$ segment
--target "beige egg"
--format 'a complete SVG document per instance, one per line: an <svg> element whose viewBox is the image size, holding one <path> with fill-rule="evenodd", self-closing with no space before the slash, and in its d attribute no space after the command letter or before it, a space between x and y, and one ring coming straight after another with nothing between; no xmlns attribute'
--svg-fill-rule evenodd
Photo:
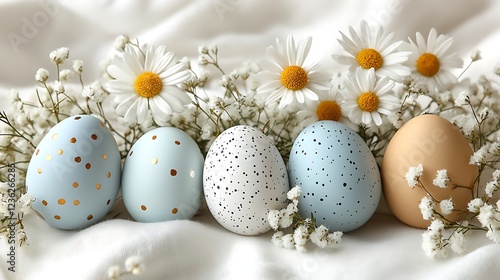
<svg viewBox="0 0 500 280"><path fill-rule="evenodd" d="M452 197L453 202L456 210L465 210L472 197L472 190L474 182L478 174L478 166L470 165L469 161L473 151L468 142L459 129L447 120L438 116L429 114L415 117L404 125L393 137L387 147L381 169L384 195L389 207L397 218L408 225L419 228L426 228L431 222L423 219L419 207L420 200L426 195L426 191L418 185L413 188L409 186L405 176L411 166L423 165L423 173L420 179L424 186L435 199L439 201ZM433 180L436 176L437 170L446 169L451 180L444 189L433 185ZM455 211L446 217L455 222L462 217L461 211Z"/></svg>

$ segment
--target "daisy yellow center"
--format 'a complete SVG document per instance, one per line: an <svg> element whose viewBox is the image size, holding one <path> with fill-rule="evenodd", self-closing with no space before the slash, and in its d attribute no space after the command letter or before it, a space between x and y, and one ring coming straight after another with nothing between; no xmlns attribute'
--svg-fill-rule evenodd
<svg viewBox="0 0 500 280"><path fill-rule="evenodd" d="M341 109L337 102L329 100L325 100L325 101L320 102L316 110L316 113L320 121L324 120L328 120L337 121L340 119L341 115Z"/></svg>
<svg viewBox="0 0 500 280"><path fill-rule="evenodd" d="M383 66L383 58L382 56L377 50L369 48L367 48L362 50L357 54L356 59L359 64L362 68L367 69L373 68L376 70Z"/></svg>
<svg viewBox="0 0 500 280"><path fill-rule="evenodd" d="M302 67L294 65L290 66L289 66L284 69L281 75L281 83L287 88L291 90L299 90L305 87L308 81L308 76L306 72Z"/></svg>
<svg viewBox="0 0 500 280"><path fill-rule="evenodd" d="M440 68L440 62L438 58L433 54L429 53L424 53L418 58L417 62L416 67L419 73L423 75L423 76L430 77L434 76L439 70Z"/></svg>
<svg viewBox="0 0 500 280"><path fill-rule="evenodd" d="M379 99L374 92L366 92L361 94L358 98L357 102L360 109L367 112L371 112L376 111L379 105Z"/></svg>
<svg viewBox="0 0 500 280"><path fill-rule="evenodd" d="M161 91L163 86L161 78L156 74L152 72L143 72L137 77L134 83L134 88L137 94L142 97L146 98L150 98L158 95Z"/></svg>

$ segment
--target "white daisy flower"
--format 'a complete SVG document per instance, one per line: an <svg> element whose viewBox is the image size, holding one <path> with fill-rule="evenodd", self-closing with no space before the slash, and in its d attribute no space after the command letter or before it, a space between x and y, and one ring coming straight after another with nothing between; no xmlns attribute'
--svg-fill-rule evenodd
<svg viewBox="0 0 500 280"><path fill-rule="evenodd" d="M260 93L265 93L269 94L266 101L266 105L280 100L279 107L281 109L290 104L295 100L302 104L307 100L319 100L316 92L329 89L328 76L322 74L317 72L319 65L318 63L312 63L304 64L311 46L312 38L309 37L301 41L296 45L295 41L291 35L287 39L286 46L283 45L277 37L276 42L276 47L272 46L267 48L268 54L272 57L273 63L270 65L271 69L260 74L261 80L261 86L256 90Z"/></svg>
<svg viewBox="0 0 500 280"><path fill-rule="evenodd" d="M318 100L316 101L306 103L306 106L301 110L297 112L297 119L302 120L302 126L305 127L317 121L328 120L343 122L345 122L344 116L341 107L343 102L343 98L341 94L339 94L338 88L333 88L328 91L317 92Z"/></svg>
<svg viewBox="0 0 500 280"><path fill-rule="evenodd" d="M450 53L449 49L453 42L453 38L443 35L437 35L437 31L433 28L431 29L426 42L423 36L418 31L416 34L416 42L414 42L409 38L412 53L409 58L408 65L412 71L412 75L416 78L425 82L429 85L429 89L431 93L438 91L445 91L449 85L457 81L457 77L451 73L452 68L461 68L464 62L458 57L456 53Z"/></svg>
<svg viewBox="0 0 500 280"><path fill-rule="evenodd" d="M386 34L381 26L371 29L366 21L361 21L360 31L356 32L352 26L349 27L350 38L341 32L342 39L339 39L338 42L349 55L331 55L335 60L342 64L349 65L349 72L353 73L359 67L366 69L374 68L377 76L382 77L386 76L395 81L402 82L402 78L410 75L412 71L406 66L402 64L408 60L408 56L412 53L408 51L399 51L398 49L404 41L393 42L394 33Z"/></svg>
<svg viewBox="0 0 500 280"><path fill-rule="evenodd" d="M174 62L174 54L171 52L166 52L165 46L161 46L155 49L151 47L147 49L144 54L135 48L127 47L122 56L118 56L114 58L112 64L107 67L108 74L115 79L107 82L106 87L110 93L118 94L117 99L118 105L116 109L117 113L124 117L126 122L142 124L148 119L148 109L158 125L162 125L168 120L168 116L175 112L181 112L187 104L191 103L191 99L186 92L176 86L190 78L190 72L185 69L185 64Z"/></svg>
<svg viewBox="0 0 500 280"><path fill-rule="evenodd" d="M362 123L369 126L373 123L379 127L382 123L381 114L385 115L389 115L392 111L400 106L399 100L396 96L392 95L393 82L387 77L377 80L375 75L375 71L372 67L367 71L357 67L355 74L345 80L344 84L345 88L343 109L348 112L348 116L350 121L357 124Z"/></svg>

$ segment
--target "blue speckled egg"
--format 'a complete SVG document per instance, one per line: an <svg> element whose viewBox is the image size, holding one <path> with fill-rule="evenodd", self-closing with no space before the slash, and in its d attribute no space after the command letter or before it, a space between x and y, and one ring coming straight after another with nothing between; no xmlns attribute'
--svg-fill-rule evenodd
<svg viewBox="0 0 500 280"><path fill-rule="evenodd" d="M67 118L56 125L45 135L37 147L30 161L26 177L27 192L34 197L33 208L53 227L70 230L84 228L102 219L112 207L119 189L120 183L121 160L117 144L109 129L96 117L88 115L80 115Z"/></svg>
<svg viewBox="0 0 500 280"><path fill-rule="evenodd" d="M125 206L128 211L135 220L143 222L156 222L190 218L195 215L201 205L203 162L203 156L196 142L182 130L172 127L160 127L147 132L134 143L127 156L122 174L122 193Z"/></svg>
<svg viewBox="0 0 500 280"><path fill-rule="evenodd" d="M331 121L319 121L308 126L300 133L294 142L289 159L288 169L291 186L299 185L302 189L302 195L299 199L299 212L304 217L310 217L312 212L317 224L323 224L328 227L330 231L342 231L347 232L357 229L369 220L377 208L381 194L381 182L379 170L375 160L367 145L357 133L342 123Z"/></svg>

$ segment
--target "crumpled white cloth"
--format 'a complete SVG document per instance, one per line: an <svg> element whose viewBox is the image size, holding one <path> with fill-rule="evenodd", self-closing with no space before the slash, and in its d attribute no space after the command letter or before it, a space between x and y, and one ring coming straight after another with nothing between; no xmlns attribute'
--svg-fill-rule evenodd
<svg viewBox="0 0 500 280"><path fill-rule="evenodd" d="M36 70L41 67L54 71L48 57L49 52L61 46L70 48L71 59L83 59L85 68L84 80L89 83L102 75L98 64L106 57L115 37L122 33L152 45L164 44L179 57L186 56L196 61L198 44L219 45L221 65L230 70L248 60L258 62L266 58L265 48L273 44L276 38L313 36L312 55L319 59L325 69L341 69L329 56L333 53L340 53L341 49L337 42L339 31L347 32L349 24L358 25L360 20L377 21L389 31L394 31L399 39L414 38L417 31L427 34L431 27L454 37L456 51L467 61L471 52L480 48L485 59L474 64L466 75L473 78L490 71L499 60L498 43L500 39L500 1L406 0L366 1L232 0L162 1L158 0L138 1L131 0L79 1L50 0L22 1L0 0L0 63L0 110L7 109L6 96L12 87L24 94L33 94ZM427 258L420 247L422 230L408 227L397 221L382 204L380 209L367 224L356 231L344 234L342 242L336 249L318 250L311 246L308 254L274 247L270 241L272 233L252 237L236 235L219 226L206 208L191 220L144 224L122 219L104 221L81 231L63 231L49 227L38 215L29 215L25 223L29 246L17 249L16 273L7 271L6 260L9 246L2 240L0 250L0 279L105 279L107 269L114 265L122 265L131 254L143 256L145 271L138 279L496 279L500 273L500 246L490 243L482 233L474 233L468 237L469 245L466 254L436 261Z"/></svg>

